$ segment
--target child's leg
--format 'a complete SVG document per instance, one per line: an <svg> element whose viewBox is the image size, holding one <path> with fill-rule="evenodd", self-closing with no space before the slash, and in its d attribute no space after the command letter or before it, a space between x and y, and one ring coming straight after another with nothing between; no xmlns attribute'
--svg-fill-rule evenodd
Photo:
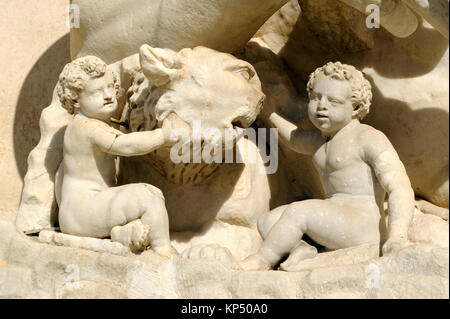
<svg viewBox="0 0 450 319"><path fill-rule="evenodd" d="M150 227L142 223L140 219L138 219L121 226L116 226L112 228L111 233L111 240L114 241L119 242L126 246L130 247L131 251L142 251L146 249L151 243L149 237Z"/></svg>
<svg viewBox="0 0 450 319"><path fill-rule="evenodd" d="M282 257L290 253L292 249L296 247L305 233L314 240L324 246L333 249L348 247L365 243L377 243L379 239L379 231L378 227L379 213L377 206L370 202L357 203L357 200L350 198L345 199L309 200L293 203L287 207L280 218L272 228L266 237L257 255L243 263L244 267L256 267L260 269L269 269L278 263Z"/></svg>
<svg viewBox="0 0 450 319"><path fill-rule="evenodd" d="M103 220L98 220L97 223L102 224L109 229L113 240L118 241L133 248L145 249L146 245L150 244L153 250L164 255L172 255L175 253L170 242L168 214L165 205L165 201L162 192L155 187L147 184L130 184L111 188L100 193L94 198L94 202L103 204L95 205L97 209L93 208L93 213L99 216L103 215ZM99 213L103 210L103 214Z"/></svg>
<svg viewBox="0 0 450 319"><path fill-rule="evenodd" d="M153 250L163 255L170 256L176 254L176 251L172 248L170 240L168 214L165 205L165 201L162 192L154 186L146 184L132 184L124 186L132 188L133 195L126 200L130 201L134 201L137 206L138 211L127 210L126 215L127 221L133 221L138 217L141 223L133 222L130 226L126 225L123 227L114 229L114 237L112 232L112 237L119 238L132 238L134 242L138 241L142 246L136 248L145 249L145 245L150 244ZM137 233L144 237L139 240L135 238Z"/></svg>
<svg viewBox="0 0 450 319"><path fill-rule="evenodd" d="M173 248L170 241L169 220L164 197L161 191L157 188L148 184L142 184L150 194L150 196L154 201L150 203L146 201L146 209L141 218L142 223L149 226L150 230L148 236L153 250L162 255L170 257L179 254L174 247Z"/></svg>
<svg viewBox="0 0 450 319"><path fill-rule="evenodd" d="M259 218L258 223L258 230L262 238L265 239L269 233L272 228L280 218L289 205L284 205L276 208L264 214Z"/></svg>
<svg viewBox="0 0 450 319"><path fill-rule="evenodd" d="M259 219L258 224L258 229L261 236L266 239L269 233L272 228L278 221L281 217L284 212L290 205L284 205L276 208L267 213L263 214ZM285 262L298 262L306 259L315 257L317 254L317 249L304 241L300 239L300 241L290 252L289 259ZM256 268L271 269L266 263L266 265L257 258L251 258L254 260L247 260L250 265L246 265L250 268ZM255 266L250 264L255 263Z"/></svg>
<svg viewBox="0 0 450 319"><path fill-rule="evenodd" d="M259 250L258 255L261 260L272 267L275 265L294 248L298 245L307 229L307 216L308 212L313 212L312 210L315 200L309 200L291 204L287 206L276 223L271 228Z"/></svg>
<svg viewBox="0 0 450 319"><path fill-rule="evenodd" d="M269 270L280 261L282 257L286 255L300 245L302 236L306 230L306 218L303 212L307 210L308 206L312 206L316 200L308 200L306 201L298 202L278 207L260 217L258 224L258 228L264 241L257 254L250 256L241 263L242 267L247 270Z"/></svg>
<svg viewBox="0 0 450 319"><path fill-rule="evenodd" d="M313 258L317 256L318 252L317 248L308 244L305 241L301 240L299 244L290 252L289 257L287 260L280 265L280 269L282 270L289 271L294 265L294 267L304 260Z"/></svg>

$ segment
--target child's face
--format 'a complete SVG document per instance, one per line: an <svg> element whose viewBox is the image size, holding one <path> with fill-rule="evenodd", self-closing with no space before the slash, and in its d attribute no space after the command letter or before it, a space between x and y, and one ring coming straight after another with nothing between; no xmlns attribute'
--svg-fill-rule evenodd
<svg viewBox="0 0 450 319"><path fill-rule="evenodd" d="M321 73L315 79L312 90L310 94L310 100L308 108L308 114L311 121L322 133L329 134L335 134L352 120L353 112L353 106L351 100L352 90L349 82L331 78Z"/></svg>
<svg viewBox="0 0 450 319"><path fill-rule="evenodd" d="M116 93L114 85L114 77L111 70L107 70L104 76L94 79L90 79L85 83L85 87L80 94L78 101L81 113L90 118L98 119L104 121L109 121L111 117L117 110L118 106L116 97Z"/></svg>

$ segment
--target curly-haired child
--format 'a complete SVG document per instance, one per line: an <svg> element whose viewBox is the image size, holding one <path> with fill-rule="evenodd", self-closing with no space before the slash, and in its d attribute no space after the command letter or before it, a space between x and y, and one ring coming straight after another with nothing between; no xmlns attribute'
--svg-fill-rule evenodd
<svg viewBox="0 0 450 319"><path fill-rule="evenodd" d="M63 106L69 113L74 115L65 132L63 150L63 180L57 188L59 207L59 224L62 232L73 235L100 238L110 237L114 241L120 242L134 250L144 250L149 246L158 253L169 257L178 254L170 243L168 217L162 192L154 186L142 183L115 186L116 169L115 160L116 156L133 156L142 155L176 142L170 139L171 128L170 122L165 122L161 128L152 131L124 134L110 125L111 118L118 110L117 96L120 88L117 75L100 59L92 56L86 56L78 59L66 65L60 76L57 88L58 95Z"/></svg>
<svg viewBox="0 0 450 319"><path fill-rule="evenodd" d="M295 270L297 265L303 260L314 257L318 251L302 241L302 236L306 234L317 243L331 250L367 244L380 244L386 239L383 249L387 252L407 246L407 233L414 211L414 194L404 167L392 145L384 134L370 126L359 122L368 113L372 97L371 86L360 71L352 66L338 63L329 63L312 73L307 88L309 96L308 115L317 130L304 131L275 113L271 113L270 120L279 131L280 138L294 151L313 156L313 162L319 174L326 198L306 200L279 207L267 213L260 218L258 226L264 241L257 254L251 256L242 262L243 268L250 270L272 269L285 255L291 255L280 267L284 270ZM386 193L388 197L389 221L386 228L383 205Z"/></svg>

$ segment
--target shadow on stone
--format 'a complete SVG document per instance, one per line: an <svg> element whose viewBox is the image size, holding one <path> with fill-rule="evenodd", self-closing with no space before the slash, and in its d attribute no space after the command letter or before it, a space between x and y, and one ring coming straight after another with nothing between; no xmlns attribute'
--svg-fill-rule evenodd
<svg viewBox="0 0 450 319"><path fill-rule="evenodd" d="M30 152L37 144L40 138L39 121L40 115L43 109L51 103L52 94L60 73L66 63L70 62L70 45L69 34L66 34L57 41L49 48L42 55L34 65L23 83L17 103L13 129L13 141L15 158L18 171L23 179L27 169L27 159Z"/></svg>

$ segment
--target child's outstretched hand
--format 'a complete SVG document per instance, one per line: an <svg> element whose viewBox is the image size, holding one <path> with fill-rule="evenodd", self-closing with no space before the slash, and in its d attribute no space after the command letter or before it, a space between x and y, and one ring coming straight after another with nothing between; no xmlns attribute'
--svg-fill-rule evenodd
<svg viewBox="0 0 450 319"><path fill-rule="evenodd" d="M162 124L162 128L164 139L167 144L175 144L180 140L185 137L189 137L191 134L191 129L189 125L184 121L175 113L170 113L164 120Z"/></svg>

